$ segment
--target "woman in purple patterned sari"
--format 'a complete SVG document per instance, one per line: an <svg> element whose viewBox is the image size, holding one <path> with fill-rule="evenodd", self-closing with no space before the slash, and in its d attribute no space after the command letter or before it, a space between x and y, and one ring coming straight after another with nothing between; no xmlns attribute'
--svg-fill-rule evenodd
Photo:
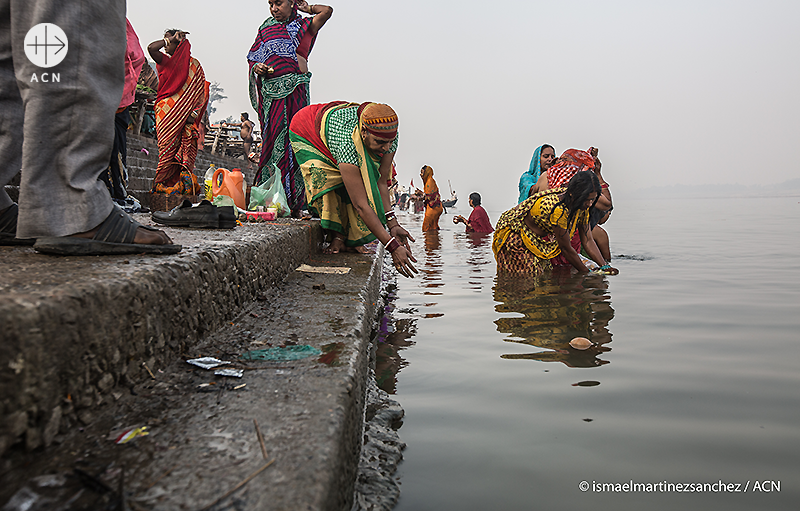
<svg viewBox="0 0 800 511"><path fill-rule="evenodd" d="M312 49L318 32L334 12L331 7L319 4L310 5L304 0L269 0L271 17L266 20L260 28L256 39L247 56L250 68L249 79L251 104L258 113L262 131L261 155L254 185L262 184L275 173L279 172L293 216L297 216L305 204L305 198L303 178L291 148L288 127L294 115L302 108L310 104L309 84L311 75L308 71L307 59ZM312 18L299 16L298 11L310 14Z"/></svg>

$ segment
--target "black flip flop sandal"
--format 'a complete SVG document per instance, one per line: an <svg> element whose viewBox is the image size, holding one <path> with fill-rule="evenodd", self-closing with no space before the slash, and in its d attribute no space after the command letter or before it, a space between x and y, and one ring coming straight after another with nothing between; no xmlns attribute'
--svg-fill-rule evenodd
<svg viewBox="0 0 800 511"><path fill-rule="evenodd" d="M47 237L37 239L34 248L38 252L47 254L72 256L93 255L153 254L174 254L182 251L182 246L174 244L150 245L133 243L137 229L141 227L147 230L156 231L160 230L147 226L143 226L134 220L118 206L114 205L112 211L99 227L93 239L66 236L62 237Z"/></svg>
<svg viewBox="0 0 800 511"><path fill-rule="evenodd" d="M16 236L18 213L18 206L15 202L0 215L0 246L26 246L33 245L36 240L32 238L30 239L17 239Z"/></svg>

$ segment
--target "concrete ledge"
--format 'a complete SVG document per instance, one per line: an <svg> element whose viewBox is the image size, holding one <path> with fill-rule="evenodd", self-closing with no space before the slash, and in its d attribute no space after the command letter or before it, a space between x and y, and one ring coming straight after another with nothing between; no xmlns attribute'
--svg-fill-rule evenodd
<svg viewBox="0 0 800 511"><path fill-rule="evenodd" d="M319 234L318 224L304 223L260 227L248 226L236 236L229 231L172 231L175 242L189 244L180 255L169 257L55 258L34 253L31 249L3 248L0 289L0 392L3 413L0 422L0 454L23 437L28 450L50 445L65 419L67 426L79 419L90 423L93 408L110 402L118 385L128 387L148 375L142 363L151 368L165 365L235 315L238 307L253 299L308 259L311 230Z"/></svg>
<svg viewBox="0 0 800 511"><path fill-rule="evenodd" d="M37 493L35 478L47 474L61 475L62 487L47 489L64 502L82 488L71 472L78 467L116 489L124 479L123 496L141 509L199 509L214 501L265 463L252 420L258 420L272 465L218 508L243 509L350 509L362 440L369 348L380 292L382 256L353 254L325 256L316 252L322 234L317 223L288 221L274 224L249 224L230 231L169 230L170 236L185 247L181 255L165 257L55 258L32 253L31 249L0 248L0 317L5 328L0 333L0 394L3 410L1 427L3 457L0 469L0 504L20 490ZM296 343L317 347L323 355L290 362L242 361L240 355L248 350ZM217 376L185 363L184 358L213 355L246 369L242 380ZM312 265L350 267L349 275L293 272L303 261ZM147 425L151 434L120 446L111 441L128 427ZM81 498L110 499L86 491ZM102 500L86 501L89 509Z"/></svg>

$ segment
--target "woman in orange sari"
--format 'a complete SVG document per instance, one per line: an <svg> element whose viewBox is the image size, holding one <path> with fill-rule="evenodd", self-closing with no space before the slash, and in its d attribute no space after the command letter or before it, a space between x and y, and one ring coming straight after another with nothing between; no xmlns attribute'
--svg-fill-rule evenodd
<svg viewBox="0 0 800 511"><path fill-rule="evenodd" d="M186 37L187 33L179 30L167 30L163 39L152 42L148 47L148 52L157 65L159 82L155 108L159 158L153 191L170 195L174 194L197 195L200 190L194 170L201 124L208 103L209 85L206 81L203 69L199 61L191 56L191 46Z"/></svg>
<svg viewBox="0 0 800 511"><path fill-rule="evenodd" d="M425 214L422 228L423 232L435 230L439 230L438 220L443 211L443 207L438 187L433 177L433 169L427 165L422 167L420 175L424 183L424 194Z"/></svg>

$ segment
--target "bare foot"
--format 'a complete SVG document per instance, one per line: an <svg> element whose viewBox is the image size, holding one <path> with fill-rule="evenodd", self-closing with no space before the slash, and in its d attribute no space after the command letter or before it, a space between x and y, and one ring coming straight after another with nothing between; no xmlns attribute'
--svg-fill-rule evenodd
<svg viewBox="0 0 800 511"><path fill-rule="evenodd" d="M341 252L345 249L345 238L338 236L334 236L332 241L323 251L324 254L337 254Z"/></svg>

